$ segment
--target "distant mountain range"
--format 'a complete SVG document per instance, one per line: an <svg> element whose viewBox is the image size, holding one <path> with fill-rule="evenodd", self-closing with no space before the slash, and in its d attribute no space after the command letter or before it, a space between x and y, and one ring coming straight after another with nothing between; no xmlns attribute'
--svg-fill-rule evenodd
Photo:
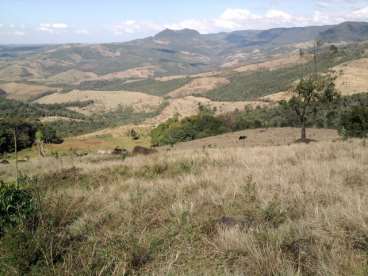
<svg viewBox="0 0 368 276"><path fill-rule="evenodd" d="M310 47L312 41L318 39L328 43L355 42L368 40L368 22L347 22L337 25L290 28L280 28L265 30L236 31L231 33L201 34L194 30L187 29L176 31L166 29L155 36L123 43L99 44L78 44L23 46L0 46L0 81L40 81L70 70L74 70L102 75L125 71L134 68L148 68L152 71L150 75L159 76L179 74L191 74L244 64L262 61L273 55L285 54L298 49Z"/></svg>

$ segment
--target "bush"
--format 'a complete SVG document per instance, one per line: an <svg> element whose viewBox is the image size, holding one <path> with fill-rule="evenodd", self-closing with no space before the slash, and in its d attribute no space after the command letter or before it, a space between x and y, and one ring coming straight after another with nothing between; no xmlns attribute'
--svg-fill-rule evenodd
<svg viewBox="0 0 368 276"><path fill-rule="evenodd" d="M339 129L340 134L345 137L356 137L363 138L368 136L368 108L364 106L356 106L345 112L341 116L340 124Z"/></svg>
<svg viewBox="0 0 368 276"><path fill-rule="evenodd" d="M36 210L36 205L32 193L28 190L19 188L14 184L6 184L1 182L0 185L0 237L9 227L13 227L25 221L30 218L34 215Z"/></svg>
<svg viewBox="0 0 368 276"><path fill-rule="evenodd" d="M151 137L153 145L159 146L164 145L172 145L179 142L184 142L207 137L216 135L224 133L230 131L230 129L226 127L224 121L211 115L206 112L200 112L198 115L183 119L181 121L176 118L169 119L168 121L160 125L156 128L151 131Z"/></svg>

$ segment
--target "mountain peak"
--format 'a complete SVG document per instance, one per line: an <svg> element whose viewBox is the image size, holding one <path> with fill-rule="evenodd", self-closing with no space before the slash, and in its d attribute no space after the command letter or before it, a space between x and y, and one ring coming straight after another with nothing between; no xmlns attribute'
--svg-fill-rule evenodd
<svg viewBox="0 0 368 276"><path fill-rule="evenodd" d="M156 35L155 38L164 38L168 39L183 38L187 38L187 39L196 37L200 35L201 34L197 31L192 29L183 29L179 30L165 29Z"/></svg>

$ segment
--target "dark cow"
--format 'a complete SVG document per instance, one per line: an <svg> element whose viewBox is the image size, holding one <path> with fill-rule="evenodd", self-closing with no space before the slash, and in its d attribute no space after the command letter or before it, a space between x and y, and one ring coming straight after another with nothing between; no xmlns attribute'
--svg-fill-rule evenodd
<svg viewBox="0 0 368 276"><path fill-rule="evenodd" d="M9 161L5 160L0 160L0 164L6 165L9 164Z"/></svg>
<svg viewBox="0 0 368 276"><path fill-rule="evenodd" d="M129 153L128 150L119 148L120 147L116 147L112 152L112 155L117 155L125 157L127 157Z"/></svg>
<svg viewBox="0 0 368 276"><path fill-rule="evenodd" d="M133 149L132 154L135 155L148 155L152 154L157 153L157 150L153 149L140 146L137 146Z"/></svg>
<svg viewBox="0 0 368 276"><path fill-rule="evenodd" d="M240 136L239 139L239 141L246 140L247 138L247 136Z"/></svg>

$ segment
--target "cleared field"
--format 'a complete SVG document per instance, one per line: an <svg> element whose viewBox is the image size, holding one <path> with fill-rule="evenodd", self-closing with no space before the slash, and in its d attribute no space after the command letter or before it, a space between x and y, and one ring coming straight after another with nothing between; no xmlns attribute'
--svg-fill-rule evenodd
<svg viewBox="0 0 368 276"><path fill-rule="evenodd" d="M181 150L200 149L208 147L217 148L247 147L270 146L293 145L300 137L300 129L296 128L271 128L267 129L252 129L215 136L183 143L175 144L174 149ZM339 140L340 138L336 130L322 129L307 129L307 135L309 139L317 141L330 141ZM246 136L246 140L238 140L242 136ZM170 147L163 147L167 149Z"/></svg>
<svg viewBox="0 0 368 276"><path fill-rule="evenodd" d="M283 91L285 92L281 92L273 94L259 98L259 100L263 101L276 103L284 100L286 101L290 99L292 96L292 91Z"/></svg>
<svg viewBox="0 0 368 276"><path fill-rule="evenodd" d="M302 58L297 54L293 54L288 56L276 58L271 60L259 63L242 66L234 69L235 72L252 72L262 70L271 70L283 68L293 66L299 64L303 64L309 62L310 58L306 56Z"/></svg>
<svg viewBox="0 0 368 276"><path fill-rule="evenodd" d="M229 84L229 80L225 78L221 77L205 77L203 78L198 78L193 80L189 83L169 93L168 95L174 98L179 98L193 95L204 94L207 92L212 90L220 86Z"/></svg>
<svg viewBox="0 0 368 276"><path fill-rule="evenodd" d="M84 81L93 80L98 78L98 75L92 72L83 72L78 70L72 69L52 76L45 80L46 83L59 84L78 84Z"/></svg>
<svg viewBox="0 0 368 276"><path fill-rule="evenodd" d="M159 97L153 96L137 92L119 91L86 91L74 90L67 93L57 93L38 99L37 102L44 104L50 104L74 102L92 101L95 103L83 108L74 108L74 110L84 114L89 115L92 113L97 113L115 110L121 106L124 107L132 107L136 112L156 110L163 100Z"/></svg>
<svg viewBox="0 0 368 276"><path fill-rule="evenodd" d="M153 155L132 157L125 160L93 156L78 158L48 158L20 164L21 171L28 175L44 175L37 184L42 193L42 215L52 222L47 226L31 230L29 241L25 238L18 252L21 257L25 246L35 243L49 254L38 255L44 274L92 274L103 271L102 275L321 275L366 275L367 268L368 174L368 147L363 141L353 140L345 142L324 142L286 146L193 150L174 150ZM1 178L14 176L11 166L0 167ZM12 252L0 249L0 256L5 259Z"/></svg>
<svg viewBox="0 0 368 276"><path fill-rule="evenodd" d="M35 98L37 98L45 94L50 93L56 92L59 90L58 89L41 85L26 84L20 83L10 82L12 83L6 83L4 84L0 83L0 88L7 92L7 98L19 100L31 100Z"/></svg>
<svg viewBox="0 0 368 276"><path fill-rule="evenodd" d="M133 78L144 79L149 78L154 76L155 70L156 68L157 70L157 66L143 66L145 67L140 67L134 68L119 72L116 72L109 74L104 75L102 76L98 78L104 80L121 79L126 79Z"/></svg>
<svg viewBox="0 0 368 276"><path fill-rule="evenodd" d="M337 89L344 95L350 95L364 92L368 92L368 58L363 58L361 59L355 60L351 62L348 62L333 68L337 75L336 84Z"/></svg>
<svg viewBox="0 0 368 276"><path fill-rule="evenodd" d="M46 117L41 117L40 120L42 123L47 123L61 121L66 121L70 122L74 121L75 122L79 122L83 120L68 118L70 117L54 116L48 116Z"/></svg>

